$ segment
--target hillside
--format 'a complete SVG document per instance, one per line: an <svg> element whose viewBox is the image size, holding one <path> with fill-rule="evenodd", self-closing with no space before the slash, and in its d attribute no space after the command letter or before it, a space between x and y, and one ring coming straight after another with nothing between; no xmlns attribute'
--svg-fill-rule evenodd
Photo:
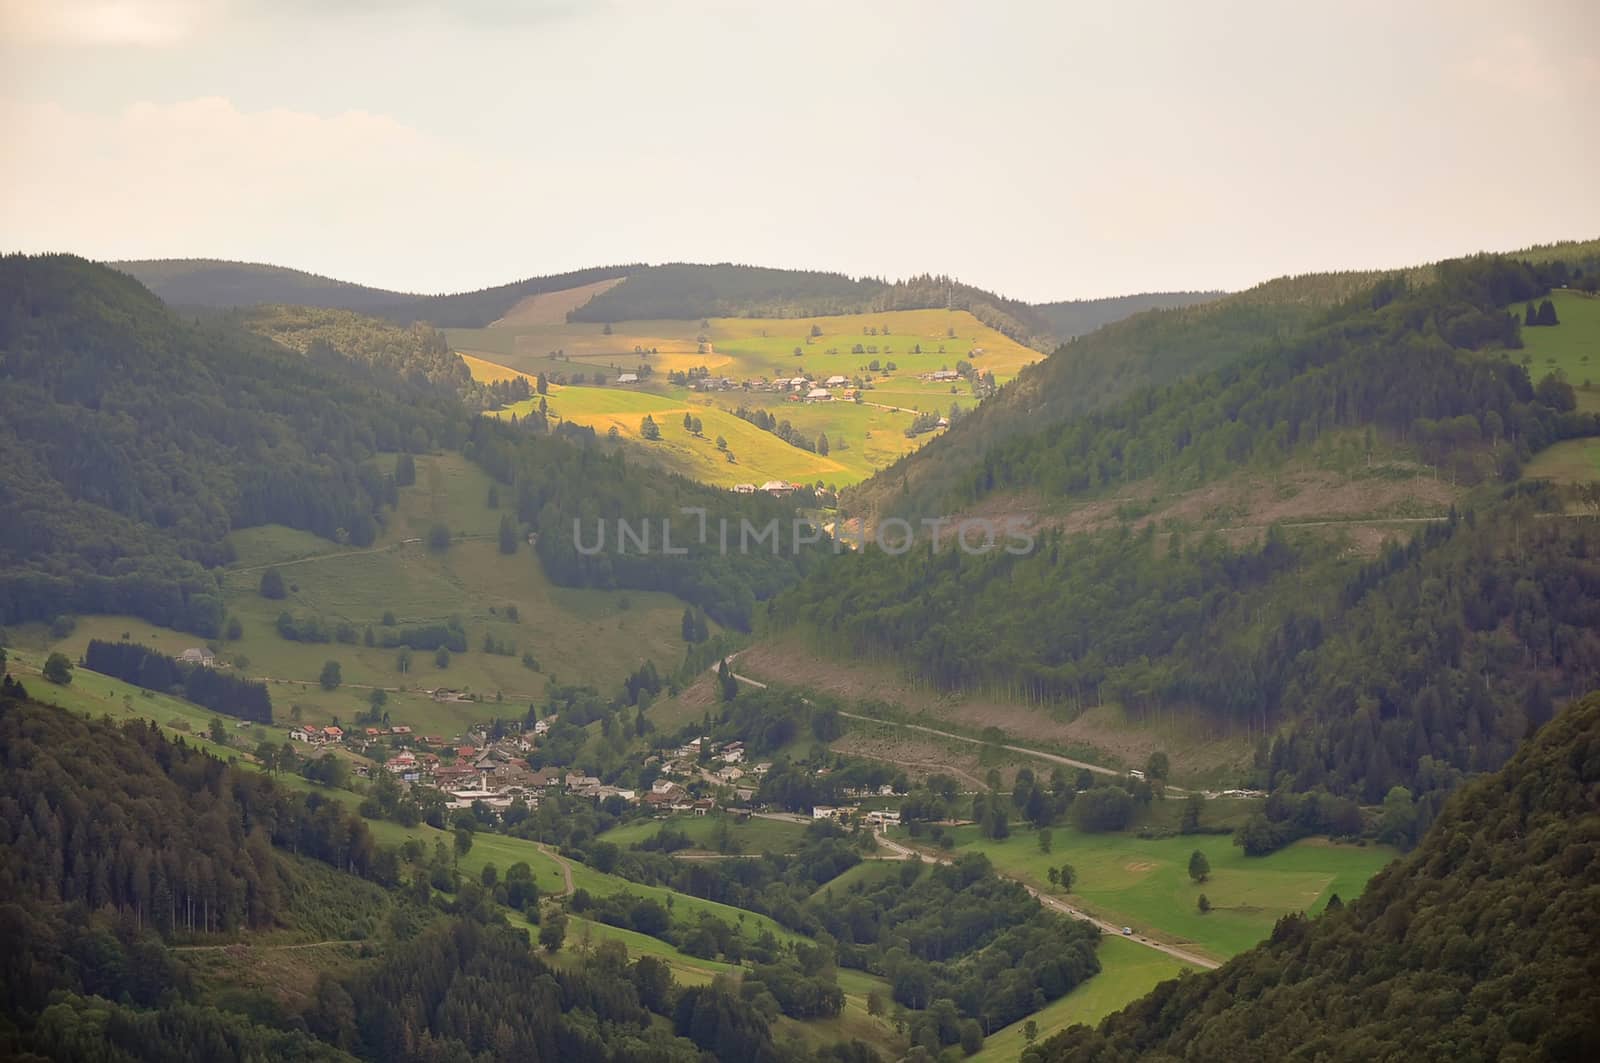
<svg viewBox="0 0 1600 1063"><path fill-rule="evenodd" d="M1052 334L1061 341L1069 340L1144 311L1179 308L1212 302L1229 294L1222 291L1195 291L1191 292L1158 292L1094 299L1057 301L1035 305L1035 310L1050 323Z"/></svg>
<svg viewBox="0 0 1600 1063"><path fill-rule="evenodd" d="M275 522L362 547L377 538L382 507L392 500L394 485L371 461L378 451L460 444L467 420L457 402L341 359L313 361L232 328L185 324L129 277L75 258L9 256L0 261L0 285L18 295L0 308L0 496L8 518L0 523L0 622L11 623L68 613L129 612L204 635L219 634L224 614L207 568L228 561L227 532L236 528Z"/></svg>
<svg viewBox="0 0 1600 1063"><path fill-rule="evenodd" d="M803 548L777 555L716 554L716 541L688 543L689 555L628 556L615 531L599 549L578 553L573 521L588 520L593 535L605 521L632 520L636 529L699 505L715 520L766 522L790 517L792 507L764 497L743 499L639 468L572 425L552 434L544 417L530 413L515 427L471 417L456 394L444 394L426 378L411 383L380 356L345 357L327 342L308 343L305 356L221 323L188 325L125 275L77 259L12 257L0 262L7 287L22 294L0 311L0 481L9 518L0 530L0 623L17 623L74 614L128 614L214 639L224 632L225 605L210 569L234 559L229 532L272 524L307 531L339 547L370 548L384 536L400 493L415 478L415 454L459 450L496 482L507 511L491 518L505 556L531 531L546 574L559 585L672 591L722 622L747 627L756 603L797 578L809 555ZM453 513L438 509L423 532L449 532ZM435 343L427 348L446 364L453 357Z"/></svg>
<svg viewBox="0 0 1600 1063"><path fill-rule="evenodd" d="M1141 312L1071 340L1021 374L952 431L848 494L845 502L856 514L925 513L949 504L953 478L970 469L994 448L1017 438L1053 430L1058 424L1124 405L1132 396L1207 374L1245 358L1269 357L1327 322L1337 309L1380 283L1400 283L1412 288L1426 288L1438 278L1437 264L1390 271L1354 271L1279 278L1238 293L1197 305ZM1600 257L1600 240L1534 247L1510 256L1535 268L1551 264L1545 284L1566 284L1568 262L1580 265Z"/></svg>
<svg viewBox="0 0 1600 1063"><path fill-rule="evenodd" d="M1559 437L1600 434L1593 416L1575 410L1571 389L1552 377L1533 387L1523 368L1498 356L1518 325L1501 307L1541 287L1541 269L1487 258L1442 266L1438 283L1344 306L1326 326L1222 370L992 449L947 504L981 503L999 540L987 553L952 546L957 524L946 525L943 550L864 550L829 566L772 605L772 620L826 653L887 662L944 690L982 693L1072 715L1111 704L1137 720L1191 714L1259 744L1252 784L1285 792L1323 791L1372 804L1400 785L1425 821L1461 774L1496 768L1553 703L1595 687L1600 618L1587 604L1595 542L1592 521L1565 517L1554 491L1489 482L1516 478L1523 461ZM1278 471L1326 438L1339 441L1341 476L1373 498L1391 479L1404 496L1415 471L1371 458L1375 448L1403 446L1461 483L1484 482L1476 493L1454 496L1464 514L1435 496L1435 512L1393 517L1388 547L1358 551L1342 525L1226 530L1227 513L1160 511L1150 495L1225 481L1243 466ZM1008 536L999 524L1008 491L1062 500L1107 500L1099 531L1024 524ZM1277 839L1293 833L1283 814Z"/></svg>
<svg viewBox="0 0 1600 1063"><path fill-rule="evenodd" d="M1546 724L1501 771L1469 783L1453 798L1415 852L1374 879L1360 899L1315 918L1282 919L1268 942L1214 971L1165 982L1145 999L1107 1018L1095 1031L1080 1025L1023 1054L1030 1063L1223 1058L1244 1060L1424 1058L1583 1059L1600 1054L1600 1016L1588 1005L1600 992L1595 905L1600 895L1600 864L1591 857L1600 832L1600 695L1589 695Z"/></svg>
<svg viewBox="0 0 1600 1063"><path fill-rule="evenodd" d="M510 312L523 301L538 294L563 291L621 277L640 266L599 267L544 277L535 277L475 291L441 295L422 295L371 288L279 266L200 259L119 261L108 264L138 280L171 306L228 308L283 304L354 311L406 325L423 320L438 328L484 326Z"/></svg>

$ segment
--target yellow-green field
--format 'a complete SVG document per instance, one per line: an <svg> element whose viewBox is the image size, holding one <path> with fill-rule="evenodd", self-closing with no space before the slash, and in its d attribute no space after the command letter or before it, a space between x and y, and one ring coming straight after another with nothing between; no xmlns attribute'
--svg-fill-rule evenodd
<svg viewBox="0 0 1600 1063"><path fill-rule="evenodd" d="M548 324L448 330L476 378L489 382L519 373L604 374L608 380L648 363L654 372L642 385L552 387L546 401L554 415L606 433L612 427L668 468L718 486L777 479L837 486L860 482L932 436L903 436L917 410L947 413L953 403L969 410L976 402L968 384L922 381L921 374L967 361L1003 382L1042 355L985 326L966 311L917 310L793 319L711 318L703 328L695 321L619 322L608 337L599 324ZM871 382L860 402L792 403L784 393L742 391L700 393L667 384L667 373L701 367L739 381L800 375L861 377ZM825 433L832 448L827 456L806 452L732 415L739 404L764 408L812 440ZM646 444L638 435L646 412L663 427L663 439ZM704 438L693 437L681 424L685 411L703 420ZM714 443L722 435L737 460L730 463ZM500 412L524 415L538 400Z"/></svg>
<svg viewBox="0 0 1600 1063"><path fill-rule="evenodd" d="M739 392L699 394L680 387L649 391L629 388L553 386L545 399L552 416L592 427L603 437L613 427L645 457L702 482L719 486L780 480L839 487L863 479L917 445L903 434L913 415L882 408L874 404L843 401L815 404L789 403L780 394ZM831 443L828 456L802 450L739 417L733 412L740 405L765 408L779 419L787 419L813 440L825 433ZM537 399L503 408L496 417L524 416L539 405ZM648 414L661 429L661 439L646 442L641 435L642 420ZM685 413L702 420L702 435L696 436L682 424ZM719 436L727 443L726 453L715 444Z"/></svg>

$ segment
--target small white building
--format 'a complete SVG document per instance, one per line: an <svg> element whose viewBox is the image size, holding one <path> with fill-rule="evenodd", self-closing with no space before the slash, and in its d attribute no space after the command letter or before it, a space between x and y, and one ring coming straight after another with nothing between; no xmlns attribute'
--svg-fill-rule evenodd
<svg viewBox="0 0 1600 1063"><path fill-rule="evenodd" d="M635 373L621 373L617 379L617 384L621 385L626 384L633 384L638 383L640 377Z"/></svg>
<svg viewBox="0 0 1600 1063"><path fill-rule="evenodd" d="M215 658L210 650L195 647L183 650L178 659L181 663L204 666L209 668L215 666Z"/></svg>

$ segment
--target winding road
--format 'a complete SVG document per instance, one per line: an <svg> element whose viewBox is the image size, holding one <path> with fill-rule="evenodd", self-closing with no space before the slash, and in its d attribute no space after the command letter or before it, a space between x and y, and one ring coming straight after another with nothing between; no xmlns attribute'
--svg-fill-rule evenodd
<svg viewBox="0 0 1600 1063"><path fill-rule="evenodd" d="M1204 969L1214 969L1220 966L1218 962L1139 934L1123 935L1121 927L1089 914L1039 890L1022 880L995 870L995 875L1018 883L1046 907L1066 916L1091 923L1103 933L1122 936L1129 940L1168 955L1185 964ZM895 842L880 832L873 836L879 845L897 854L897 859L916 859L924 862L949 864L955 862L953 857L932 854Z"/></svg>

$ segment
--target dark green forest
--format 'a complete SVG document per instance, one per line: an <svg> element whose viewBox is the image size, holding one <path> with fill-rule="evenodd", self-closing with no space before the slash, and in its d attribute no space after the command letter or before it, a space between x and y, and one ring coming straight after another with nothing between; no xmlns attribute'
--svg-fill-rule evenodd
<svg viewBox="0 0 1600 1063"><path fill-rule="evenodd" d="M1479 350L1519 346L1522 302L1576 276L1600 276L1600 261L1591 245L1577 245L1570 263L1557 250L1524 260L1485 255L1395 274L1336 274L1278 280L1209 304L1141 313L1077 339L1028 369L931 445L900 460L844 498L851 509L913 517L940 512L998 490L1019 489L1047 497L1077 495L1154 476L1191 486L1247 463L1271 463L1328 433L1370 426L1392 440L1432 445L1427 459L1442 465L1482 441L1510 440L1518 461L1555 438L1596 431L1589 418L1534 413L1536 426L1509 419L1536 398L1524 372L1508 363L1496 385ZM1540 389L1538 400L1564 414L1573 408L1561 385ZM1496 418L1468 439L1457 440L1455 418L1486 418L1491 409ZM1463 475L1482 475L1481 460L1468 460Z"/></svg>
<svg viewBox="0 0 1600 1063"><path fill-rule="evenodd" d="M314 363L279 346L226 327L186 324L126 275L69 256L0 258L0 391L0 623L73 613L127 613L210 637L219 632L223 613L216 580L206 569L229 561L228 530L271 522L359 545L372 542L396 485L374 460L377 452L459 445L468 423L457 402L340 358Z"/></svg>
<svg viewBox="0 0 1600 1063"><path fill-rule="evenodd" d="M390 456L459 448L510 489L516 521L539 534L537 552L552 580L567 585L673 591L724 624L747 629L756 606L799 577L818 551L791 552L790 508L764 498L747 499L628 464L621 452L597 443L591 431L564 427L556 433L536 414L511 427L473 417L444 362L417 361L433 332L382 329L353 316L271 316L276 325L312 328L305 356L223 322L187 324L126 275L68 256L0 259L0 282L12 298L0 307L0 563L0 624L82 613L126 613L211 638L220 634L224 612L214 569L232 560L228 531L272 522L307 530L338 544L368 545L379 536L400 489ZM775 552L722 551L715 535L722 519L784 524L783 548ZM647 516L659 537L661 519L670 517L687 555L624 553L613 531L619 517L642 529ZM607 547L589 557L577 553L572 519L584 519L587 544L600 518L612 524ZM700 523L680 507L705 508L713 538L685 542ZM385 348L392 331L407 337L397 352ZM429 366L446 373L442 389Z"/></svg>
<svg viewBox="0 0 1600 1063"><path fill-rule="evenodd" d="M1600 523L1561 516L1554 492L1509 488L1485 506L1437 525L1363 566L1321 538L1271 531L1259 545L1231 548L1220 539L1121 529L1081 536L1048 535L1026 556L915 550L896 558L871 550L836 560L772 604L772 619L834 652L891 661L948 689L984 690L1084 707L1112 700L1137 717L1174 709L1205 713L1229 727L1277 737L1262 744L1252 781L1268 789L1319 790L1376 804L1396 785L1436 800L1466 773L1498 768L1529 729L1549 719L1554 704L1600 685Z"/></svg>
<svg viewBox="0 0 1600 1063"><path fill-rule="evenodd" d="M111 266L136 278L169 305L184 308L230 308L277 304L349 310L403 325L425 322L437 328L486 326L503 315L525 296L568 289L618 277L646 267L638 264L599 267L527 279L470 292L441 295L422 295L376 289L277 266L196 259L112 262Z"/></svg>
<svg viewBox="0 0 1600 1063"><path fill-rule="evenodd" d="M338 802L282 788L269 776L227 765L140 722L92 721L34 703L7 676L0 690L0 1002L0 1054L9 1059L90 1061L295 1060L474 1061L488 1059L696 1062L704 1056L775 1063L870 1063L876 1055L856 1042L807 1051L775 1042L771 994L799 986L790 966L757 968L743 987L724 981L683 991L664 962L603 946L577 968L557 968L538 955L526 929L509 925L500 897L455 874L445 856L375 847L365 825ZM254 985L211 985L169 949L170 944L234 940L248 930L367 940L363 958L319 975L309 1000L294 1006ZM454 895L434 893L430 877Z"/></svg>
<svg viewBox="0 0 1600 1063"><path fill-rule="evenodd" d="M1579 1060L1600 1057L1600 954L1595 948L1600 874L1600 695L1588 695L1545 725L1502 770L1469 782L1454 796L1414 853L1380 873L1353 904L1330 905L1321 917L1287 916L1266 942L1213 972L1184 975L1090 1029L1079 1025L1023 1053L1026 1063L1112 1063L1190 1059L1277 1060L1472 1059Z"/></svg>

